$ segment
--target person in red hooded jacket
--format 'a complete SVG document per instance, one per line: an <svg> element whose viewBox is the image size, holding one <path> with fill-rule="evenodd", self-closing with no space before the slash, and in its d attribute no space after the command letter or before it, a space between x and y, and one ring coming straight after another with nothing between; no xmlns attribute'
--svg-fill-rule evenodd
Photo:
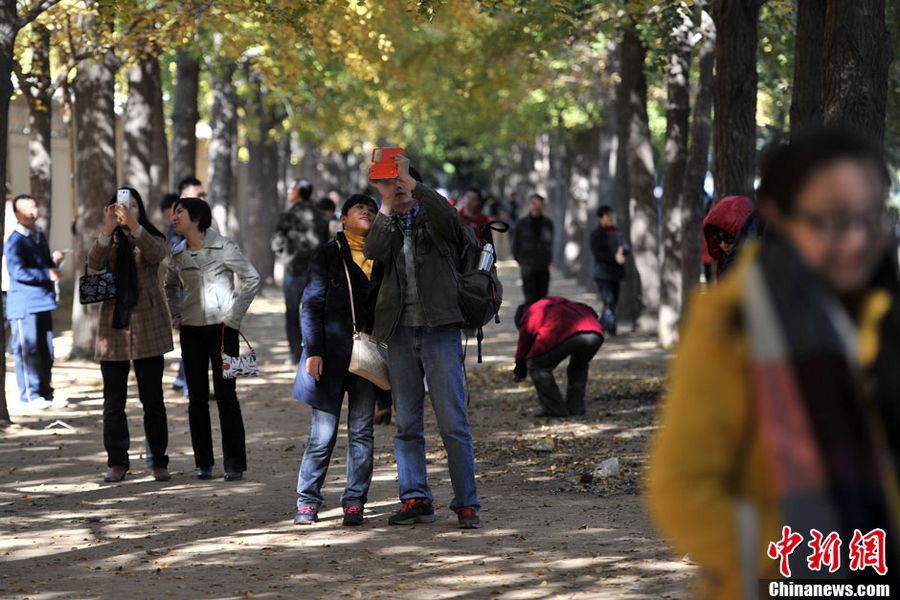
<svg viewBox="0 0 900 600"><path fill-rule="evenodd" d="M522 381L529 371L538 394L538 399L542 409L536 416L543 417L560 417L584 415L586 386L590 362L604 341L604 331L593 308L561 297L545 297L530 305L521 305L517 308L514 321L519 333L514 374L516 381ZM570 358L567 371L567 391L564 399L554 378L553 371L565 358Z"/></svg>
<svg viewBox="0 0 900 600"><path fill-rule="evenodd" d="M730 264L738 248L738 238L746 221L751 215L754 209L752 201L747 196L728 196L723 198L709 211L703 222L703 232L709 253L717 263L716 280L720 278Z"/></svg>

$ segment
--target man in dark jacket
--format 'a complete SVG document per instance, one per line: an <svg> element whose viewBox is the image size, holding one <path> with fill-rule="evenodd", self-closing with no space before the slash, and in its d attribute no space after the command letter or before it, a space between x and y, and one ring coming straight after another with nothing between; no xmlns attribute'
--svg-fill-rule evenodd
<svg viewBox="0 0 900 600"><path fill-rule="evenodd" d="M62 257L58 250L52 256L46 237L36 224L38 209L35 199L23 193L11 202L18 223L3 247L10 279L10 287L7 295L6 314L11 330L11 351L14 357L15 372L20 394L19 401L24 412L32 413L54 406L64 406L68 403L63 399L54 400L54 391L51 385L51 373L54 359L52 323L52 312L57 306L54 283L61 278L57 263Z"/></svg>
<svg viewBox="0 0 900 600"><path fill-rule="evenodd" d="M311 200L313 192L313 185L308 179L300 178L292 183L288 192L288 199L291 204L290 208L280 216L272 243L272 248L284 261L283 289L285 301L285 325L292 363L296 365L300 361L302 340L300 321L300 303L307 279L307 273L311 256L320 245L330 239L328 222Z"/></svg>
<svg viewBox="0 0 900 600"><path fill-rule="evenodd" d="M513 256L520 266L526 305L532 303L547 295L549 289L550 271L554 233L554 226L552 221L543 215L545 199L537 194L533 194L530 200L529 215L518 222L515 228L513 248Z"/></svg>
<svg viewBox="0 0 900 600"><path fill-rule="evenodd" d="M614 225L614 214L612 208L606 204L598 208L597 215L599 222L598 227L591 233L590 246L594 260L594 272L593 277L597 285L599 299L603 305L600 321L605 331L612 335L616 335L617 331L616 307L619 295L621 281L625 279L625 257L629 250L628 246L621 233Z"/></svg>
<svg viewBox="0 0 900 600"><path fill-rule="evenodd" d="M559 297L547 297L529 306L523 305L518 307L514 319L519 332L514 375L517 381L522 381L530 371L542 410L535 416L548 417L580 416L585 414L585 395L590 362L604 341L603 329L594 310L589 306ZM567 391L564 399L552 372L566 358L570 358L567 371Z"/></svg>
<svg viewBox="0 0 900 600"><path fill-rule="evenodd" d="M474 478L474 452L465 402L463 360L460 327L464 319L459 307L455 268L446 252L458 249L461 225L457 211L444 198L422 183L410 169L408 159L400 154L395 160L399 177L371 181L382 197L382 205L366 240L365 255L385 264L385 273L378 296L373 336L388 343L388 358L396 422L395 451L398 469L400 498L404 504L388 523L399 525L434 521L433 496L427 482L423 408L425 395L424 376L446 451L454 495L449 507L457 514L460 528L480 528L478 513L480 506Z"/></svg>

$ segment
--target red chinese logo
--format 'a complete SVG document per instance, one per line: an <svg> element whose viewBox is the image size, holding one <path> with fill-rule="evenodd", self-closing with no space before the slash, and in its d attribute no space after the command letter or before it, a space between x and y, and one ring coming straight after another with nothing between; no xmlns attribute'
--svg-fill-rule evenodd
<svg viewBox="0 0 900 600"><path fill-rule="evenodd" d="M828 566L830 574L836 572L840 569L841 560L840 553L841 540L839 536L836 532L832 532L826 538L819 530L813 529L809 531L812 538L807 545L813 550L807 560L810 571L820 571L823 566Z"/></svg>
<svg viewBox="0 0 900 600"><path fill-rule="evenodd" d="M784 526L782 529L782 538L777 542L770 542L767 551L768 558L774 559L780 559L779 569L782 576L788 579L791 575L789 563L789 555L803 542L803 537L801 534L792 532L790 527Z"/></svg>
<svg viewBox="0 0 900 600"><path fill-rule="evenodd" d="M872 567L878 575L885 575L887 571L885 552L885 544L886 534L883 529L877 528L864 535L858 530L854 530L854 534L849 546L850 558L850 569L856 571L863 570L868 567Z"/></svg>
<svg viewBox="0 0 900 600"><path fill-rule="evenodd" d="M886 534L883 529L877 528L864 535L858 530L854 530L854 534L849 546L850 570L861 571L870 567L880 576L887 574L886 554ZM806 561L810 571L819 571L826 566L831 574L837 572L841 566L840 548L842 543L840 536L835 532L831 532L826 538L822 532L811 528L809 545L811 552ZM789 526L783 526L781 539L768 543L767 556L774 560L779 560L779 570L782 577L787 578L791 577L789 557L803 541L803 536L799 533L793 532Z"/></svg>

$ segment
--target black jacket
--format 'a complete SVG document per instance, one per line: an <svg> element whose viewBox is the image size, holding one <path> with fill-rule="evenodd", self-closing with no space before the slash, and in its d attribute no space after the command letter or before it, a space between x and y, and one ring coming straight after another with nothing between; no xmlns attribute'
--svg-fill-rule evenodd
<svg viewBox="0 0 900 600"><path fill-rule="evenodd" d="M459 248L460 230L461 225L458 214L445 198L422 183L418 183L412 195L420 204L420 209L413 225L413 237L417 286L427 326L461 325L464 319L458 303L457 273L451 258L442 253L442 248L454 251ZM388 341L392 336L400 320L406 286L406 277L403 249L403 226L398 215L394 214L389 217L379 212L366 239L365 255L384 264L384 275L378 296L375 324L372 334L379 341Z"/></svg>
<svg viewBox="0 0 900 600"><path fill-rule="evenodd" d="M513 244L513 256L523 269L548 269L551 263L554 234L554 226L552 221L543 215L536 218L529 215L519 221L516 226Z"/></svg>
<svg viewBox="0 0 900 600"><path fill-rule="evenodd" d="M338 233L336 237L319 248L311 257L307 282L302 299L301 326L304 347L294 386L294 398L321 410L339 415L352 350L353 334L349 291L344 266L345 261L352 281L358 330L367 332L371 330L379 281L383 268L376 262L371 281L353 260L344 233ZM323 372L318 383L306 372L306 359L312 356L323 357Z"/></svg>
<svg viewBox="0 0 900 600"><path fill-rule="evenodd" d="M595 262L593 276L594 280L625 280L625 267L616 262L615 255L618 247L622 246L627 254L629 249L620 231L614 227L609 230L600 225L592 233L590 239L590 247Z"/></svg>

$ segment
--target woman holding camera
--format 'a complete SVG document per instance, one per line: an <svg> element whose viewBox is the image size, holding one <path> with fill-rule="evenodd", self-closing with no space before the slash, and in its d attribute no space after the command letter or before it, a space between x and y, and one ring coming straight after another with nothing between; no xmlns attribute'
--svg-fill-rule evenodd
<svg viewBox="0 0 900 600"><path fill-rule="evenodd" d="M318 521L318 511L324 501L321 491L336 440L344 392L348 395L348 422L347 481L341 500L344 515L343 524L349 526L364 524L363 511L372 476L374 443L373 425L375 406L379 391L374 384L348 372L353 344L353 312L359 332L371 329L380 270L373 260L365 259L363 247L378 207L371 197L356 193L343 204L341 220L343 231L313 254L310 264L308 280L303 296L301 320L304 348L294 386L294 397L312 407L310 434L300 467L297 490L298 498L294 524L307 525Z"/></svg>
<svg viewBox="0 0 900 600"><path fill-rule="evenodd" d="M149 221L140 195L133 188L122 188L104 209L103 229L88 254L88 267L95 271L106 270L117 275L117 297L102 303L94 357L100 362L103 381L103 411L104 443L108 457L108 470L103 481L116 482L123 480L129 468L129 435L125 413L128 377L132 362L137 380L139 398L143 406L145 435L152 459L151 466L152 474L157 481L169 481L167 448L168 436L162 382L164 364L163 355L173 349L171 326L159 280L159 266L168 254L165 238Z"/></svg>
<svg viewBox="0 0 900 600"><path fill-rule="evenodd" d="M176 233L185 239L174 247L165 285L174 328L180 328L180 341L189 394L189 421L198 479L211 479L214 460L209 409L209 370L211 364L214 389L222 432L223 458L226 482L241 480L246 467L245 433L234 379L224 379L222 375L222 351L231 356L239 356L239 332L241 323L259 288L260 280L258 273L234 241L210 229L212 218L208 203L197 198L181 198L174 205L173 224ZM235 294L234 275L240 280L240 294Z"/></svg>

